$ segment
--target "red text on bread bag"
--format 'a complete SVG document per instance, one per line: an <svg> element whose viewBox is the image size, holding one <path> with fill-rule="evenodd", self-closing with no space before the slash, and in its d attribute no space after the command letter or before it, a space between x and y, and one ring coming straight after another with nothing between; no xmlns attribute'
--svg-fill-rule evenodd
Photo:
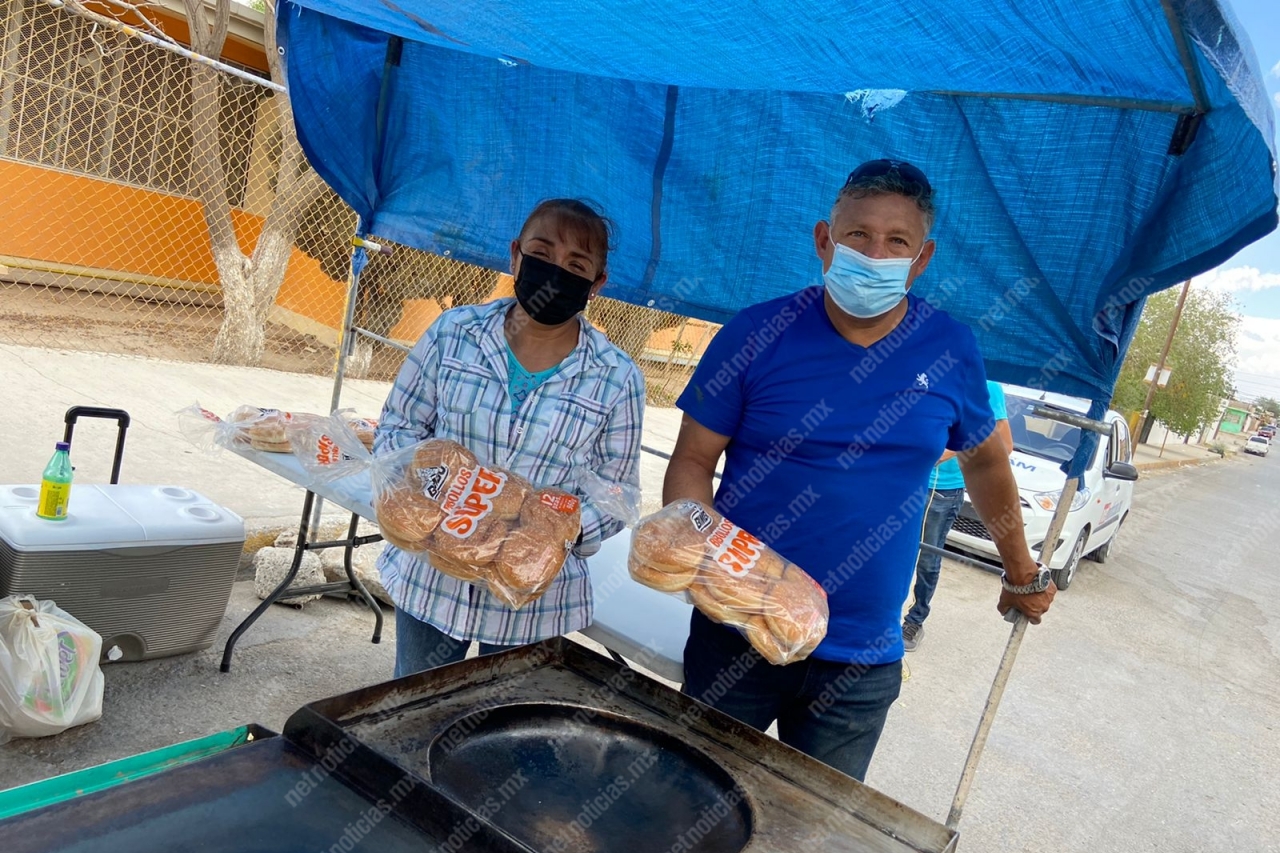
<svg viewBox="0 0 1280 853"><path fill-rule="evenodd" d="M472 469L462 467L451 485L441 505L447 515L441 526L445 531L459 539L466 539L473 533L480 521L492 512L494 499L503 491L507 478L505 473L482 467Z"/></svg>
<svg viewBox="0 0 1280 853"><path fill-rule="evenodd" d="M574 496L566 493L553 493L543 492L540 496L540 502L558 512L566 514L571 514L578 511L581 502Z"/></svg>
<svg viewBox="0 0 1280 853"><path fill-rule="evenodd" d="M347 458L341 451L333 440L328 435L321 435L317 442L317 448L316 459L318 463L325 465L332 464L343 460Z"/></svg>
<svg viewBox="0 0 1280 853"><path fill-rule="evenodd" d="M707 542L711 549L711 556L717 565L735 577L745 576L757 564L764 551L764 545L759 539L726 519L719 524L707 538Z"/></svg>

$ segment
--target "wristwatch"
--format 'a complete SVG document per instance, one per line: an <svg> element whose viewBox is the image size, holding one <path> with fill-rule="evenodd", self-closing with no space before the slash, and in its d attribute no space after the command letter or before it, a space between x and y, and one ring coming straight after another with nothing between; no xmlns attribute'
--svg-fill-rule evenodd
<svg viewBox="0 0 1280 853"><path fill-rule="evenodd" d="M1037 561L1036 565L1038 570L1036 577L1032 582L1024 585L1015 585L1010 582L1005 572L1001 571L1001 582L1004 589L1009 592L1016 595L1026 595L1042 593L1048 589L1051 581L1051 573L1048 567Z"/></svg>

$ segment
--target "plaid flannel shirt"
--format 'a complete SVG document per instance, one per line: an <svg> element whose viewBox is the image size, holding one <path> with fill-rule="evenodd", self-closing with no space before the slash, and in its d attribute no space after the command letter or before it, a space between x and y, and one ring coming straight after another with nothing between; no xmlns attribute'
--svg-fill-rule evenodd
<svg viewBox="0 0 1280 853"><path fill-rule="evenodd" d="M374 446L376 456L434 437L453 440L466 446L482 461L519 474L540 487L561 487L581 498L582 538L545 594L516 612L481 587L448 576L390 544L377 564L385 587L398 608L455 638L504 645L527 644L580 629L591 623L592 590L584 558L598 551L602 540L622 530L623 524L599 511L574 483L573 470L583 465L608 480L638 486L644 398L644 379L635 364L582 317L578 343L556 371L512 414L503 321L514 299L448 310L432 325L405 360L382 412Z"/></svg>

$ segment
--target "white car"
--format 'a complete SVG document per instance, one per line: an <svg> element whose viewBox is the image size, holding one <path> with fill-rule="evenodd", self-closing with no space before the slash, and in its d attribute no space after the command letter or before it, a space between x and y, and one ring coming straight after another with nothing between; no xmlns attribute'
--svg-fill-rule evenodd
<svg viewBox="0 0 1280 853"><path fill-rule="evenodd" d="M1008 415L1014 446L1010 459L1019 491L1025 537L1034 556L1038 556L1067 477L1060 465L1073 457L1081 437L1080 428L1033 414L1034 406L1044 404L1084 415L1088 410L1087 400L1005 384ZM1105 422L1112 425L1114 440L1102 435L1079 488L1049 566L1058 589L1068 588L1084 555L1103 563L1114 553L1117 535L1130 510L1137 471L1131 464L1133 449L1127 424L1119 412L1107 411ZM947 539L950 546L991 561L999 556L989 532L969 502L967 497Z"/></svg>
<svg viewBox="0 0 1280 853"><path fill-rule="evenodd" d="M1244 452L1266 457L1269 451L1270 443L1265 436L1256 435L1249 438L1243 448Z"/></svg>

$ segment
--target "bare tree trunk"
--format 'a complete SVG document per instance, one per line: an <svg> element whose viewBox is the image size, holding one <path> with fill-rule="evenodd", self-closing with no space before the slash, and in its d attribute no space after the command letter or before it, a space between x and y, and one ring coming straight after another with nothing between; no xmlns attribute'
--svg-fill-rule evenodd
<svg viewBox="0 0 1280 853"><path fill-rule="evenodd" d="M346 370L346 374L349 378L358 379L367 378L371 369L374 353L374 342L360 336L353 343L352 352L348 359Z"/></svg>
<svg viewBox="0 0 1280 853"><path fill-rule="evenodd" d="M288 268L300 214L320 196L326 186L306 161L294 130L292 109L285 94L274 95L273 105L280 110L279 130L283 139L273 202L251 256L246 257L240 248L233 225L220 149L220 74L213 69L192 62L193 116L193 146L197 190L201 201L223 297L224 318L214 343L213 360L219 363L253 365L259 363L264 352L266 322ZM217 0L210 20L202 0L184 0L194 50L215 59L220 57L229 24L231 0ZM272 79L284 86L285 74L276 46L276 31L273 4L269 3L265 16L264 41Z"/></svg>

